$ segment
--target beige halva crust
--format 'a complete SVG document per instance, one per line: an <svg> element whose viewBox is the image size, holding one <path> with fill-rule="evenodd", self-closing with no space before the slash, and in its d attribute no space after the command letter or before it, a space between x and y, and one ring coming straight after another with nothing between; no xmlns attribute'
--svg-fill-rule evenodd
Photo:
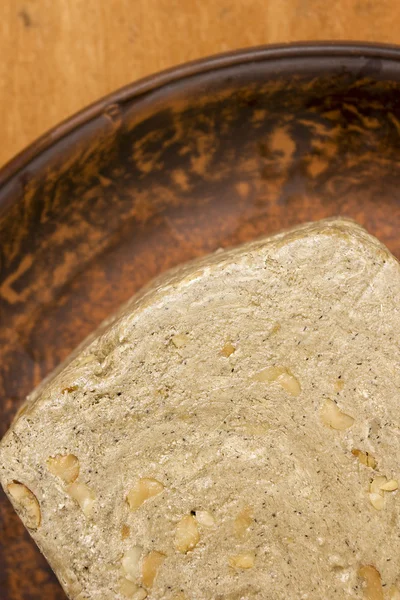
<svg viewBox="0 0 400 600"><path fill-rule="evenodd" d="M388 250L356 224L339 218L305 226L188 264L162 277L127 304L119 315L81 347L74 357L32 394L0 445L0 470L2 485L72 600L105 600L131 598L205 600L217 599L308 600L398 598L400 541L398 480L400 465L399 356L400 304L400 267Z"/></svg>

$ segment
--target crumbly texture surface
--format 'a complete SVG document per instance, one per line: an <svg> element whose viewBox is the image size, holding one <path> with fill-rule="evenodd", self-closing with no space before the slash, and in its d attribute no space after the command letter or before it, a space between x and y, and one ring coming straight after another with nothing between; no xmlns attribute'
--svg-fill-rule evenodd
<svg viewBox="0 0 400 600"><path fill-rule="evenodd" d="M129 303L59 371L44 382L29 398L0 445L1 483L71 599L230 600L325 600L398 598L400 544L398 479L400 466L400 361L399 346L400 266L387 249L355 223L339 219L311 224L194 262L160 278Z"/></svg>

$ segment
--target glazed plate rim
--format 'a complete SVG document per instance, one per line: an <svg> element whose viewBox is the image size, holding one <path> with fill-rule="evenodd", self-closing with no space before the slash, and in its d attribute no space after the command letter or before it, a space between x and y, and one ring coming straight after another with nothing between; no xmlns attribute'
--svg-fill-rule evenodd
<svg viewBox="0 0 400 600"><path fill-rule="evenodd" d="M123 103L171 84L200 75L250 63L268 61L278 61L282 59L294 59L315 60L327 58L342 57L354 58L359 57L400 62L400 46L389 44L347 41L327 41L325 42L298 42L283 44L255 46L213 55L192 61L183 63L132 82L105 96L67 118L35 140L0 168L0 190L40 155L54 145L91 121L111 110L114 105Z"/></svg>

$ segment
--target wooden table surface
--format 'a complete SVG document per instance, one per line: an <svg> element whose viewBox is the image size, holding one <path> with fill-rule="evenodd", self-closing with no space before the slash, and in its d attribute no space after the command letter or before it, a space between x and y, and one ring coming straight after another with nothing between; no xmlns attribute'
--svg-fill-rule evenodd
<svg viewBox="0 0 400 600"><path fill-rule="evenodd" d="M66 117L111 91L141 77L184 61L245 46L301 40L361 40L397 43L400 39L400 2L396 0L336 0L327 4L326 0L0 0L0 166L37 137Z"/></svg>

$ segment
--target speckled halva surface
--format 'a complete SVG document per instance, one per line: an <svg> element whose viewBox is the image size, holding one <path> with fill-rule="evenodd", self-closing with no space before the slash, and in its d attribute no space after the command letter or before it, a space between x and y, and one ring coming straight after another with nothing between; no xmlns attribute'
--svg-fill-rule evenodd
<svg viewBox="0 0 400 600"><path fill-rule="evenodd" d="M397 598L395 587L400 573L399 495L382 487L395 487L400 468L400 359L399 346L400 266L387 249L353 222L337 219L305 226L194 262L158 279L82 347L69 362L32 394L0 445L0 473L3 486L72 600L105 600L130 598L205 600L335 600L368 598L374 576L380 598ZM52 466L60 457L74 461L75 472L64 477ZM137 496L147 484L155 494L144 501ZM157 564L148 576L149 554Z"/></svg>

